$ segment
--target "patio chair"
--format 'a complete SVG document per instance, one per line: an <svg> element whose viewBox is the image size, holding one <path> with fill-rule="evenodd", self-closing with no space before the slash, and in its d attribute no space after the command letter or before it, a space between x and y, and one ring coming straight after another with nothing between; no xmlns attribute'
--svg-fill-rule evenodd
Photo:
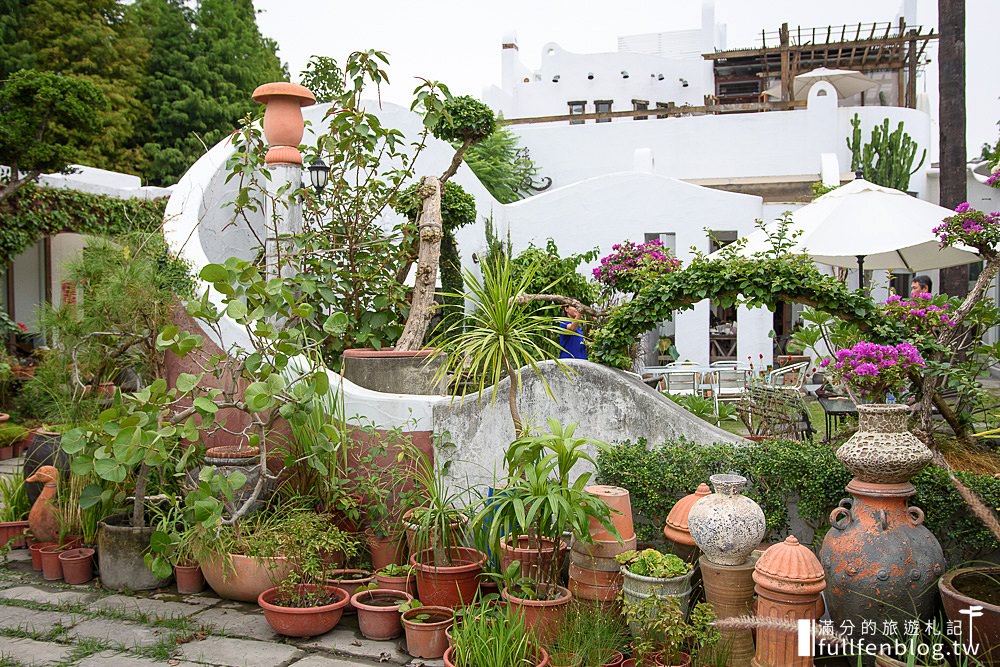
<svg viewBox="0 0 1000 667"><path fill-rule="evenodd" d="M810 422L807 408L799 391L794 388L778 387L755 383L747 388L737 405L739 417L746 427L750 436L758 437L767 436L802 440L811 439L815 431Z"/></svg>
<svg viewBox="0 0 1000 667"><path fill-rule="evenodd" d="M661 374L661 390L671 394L682 395L700 395L701 391L701 373L696 371L673 369L669 369Z"/></svg>
<svg viewBox="0 0 1000 667"><path fill-rule="evenodd" d="M671 363L666 366L666 368L699 368L702 366L699 363L688 359L683 360L679 360Z"/></svg>
<svg viewBox="0 0 1000 667"><path fill-rule="evenodd" d="M783 367L771 371L768 375L767 380L767 384L774 387L780 387L799 390L803 387L809 366L809 362L801 362Z"/></svg>
<svg viewBox="0 0 1000 667"><path fill-rule="evenodd" d="M748 383L748 370L725 366L721 366L712 369L708 375L714 376L714 391L717 396L719 401L737 401L744 393Z"/></svg>

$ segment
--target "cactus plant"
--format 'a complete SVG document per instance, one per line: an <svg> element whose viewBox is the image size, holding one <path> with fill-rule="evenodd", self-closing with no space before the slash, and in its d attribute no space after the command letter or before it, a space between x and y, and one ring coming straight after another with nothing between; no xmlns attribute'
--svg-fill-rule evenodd
<svg viewBox="0 0 1000 667"><path fill-rule="evenodd" d="M862 144L861 120L859 115L855 114L851 121L852 133L847 139L847 144L852 153L852 171L862 170L864 178L870 182L903 191L908 189L910 178L924 163L926 156L926 149L922 152L919 164L913 168L918 146L904 130L904 124L901 120L894 131L890 131L889 118L884 119L882 123L873 127L870 141Z"/></svg>

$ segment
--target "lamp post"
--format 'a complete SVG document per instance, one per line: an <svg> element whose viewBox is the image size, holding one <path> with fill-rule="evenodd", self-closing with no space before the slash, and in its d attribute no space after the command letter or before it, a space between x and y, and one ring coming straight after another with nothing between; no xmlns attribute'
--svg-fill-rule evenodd
<svg viewBox="0 0 1000 667"><path fill-rule="evenodd" d="M310 182L317 195L322 193L328 183L329 178L330 168L322 159L318 155L308 167Z"/></svg>

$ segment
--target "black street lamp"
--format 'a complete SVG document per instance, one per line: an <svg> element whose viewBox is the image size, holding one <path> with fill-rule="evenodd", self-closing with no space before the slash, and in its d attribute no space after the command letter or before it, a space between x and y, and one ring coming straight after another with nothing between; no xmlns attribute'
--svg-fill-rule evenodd
<svg viewBox="0 0 1000 667"><path fill-rule="evenodd" d="M330 168L322 159L318 155L308 167L310 182L318 195L324 190L328 183Z"/></svg>

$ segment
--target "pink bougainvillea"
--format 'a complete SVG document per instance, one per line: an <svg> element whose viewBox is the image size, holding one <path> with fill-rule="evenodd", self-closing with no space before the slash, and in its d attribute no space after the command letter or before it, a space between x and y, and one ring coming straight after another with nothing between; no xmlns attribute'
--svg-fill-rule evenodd
<svg viewBox="0 0 1000 667"><path fill-rule="evenodd" d="M904 391L909 384L907 376L911 369L923 367L925 363L916 347L910 343L905 342L894 345L884 345L868 342L860 342L852 347L839 350L833 359L826 358L820 363L833 377L836 381L844 383L867 401L883 403L888 392L898 395Z"/></svg>
<svg viewBox="0 0 1000 667"><path fill-rule="evenodd" d="M952 316L951 306L944 295L933 296L925 293L913 295L907 299L893 294L886 300L884 307L887 317L904 323L912 330L923 333L932 333L944 327L955 327L955 322Z"/></svg>
<svg viewBox="0 0 1000 667"><path fill-rule="evenodd" d="M646 243L638 244L628 241L613 245L611 254L601 259L600 266L593 270L594 279L610 287L624 291L631 291L636 288L638 279L672 272L680 267L680 260L672 256L659 239L654 239Z"/></svg>
<svg viewBox="0 0 1000 667"><path fill-rule="evenodd" d="M968 202L963 202L956 207L955 214L944 219L941 225L935 227L931 232L938 236L940 247L964 244L980 250L995 248L1000 240L1000 212L987 213L973 208Z"/></svg>

